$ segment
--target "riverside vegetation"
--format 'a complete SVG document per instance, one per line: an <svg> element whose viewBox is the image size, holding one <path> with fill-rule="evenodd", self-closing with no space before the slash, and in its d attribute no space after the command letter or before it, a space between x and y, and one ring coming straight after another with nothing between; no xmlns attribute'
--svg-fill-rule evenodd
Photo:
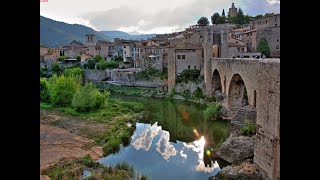
<svg viewBox="0 0 320 180"><path fill-rule="evenodd" d="M110 98L110 93L107 91L100 92L92 83L85 83L82 81L83 71L79 68L73 68L69 69L65 69L64 72L56 73L50 78L40 77L40 109L57 110L69 115L95 121L99 123L108 124L110 128L101 133L84 132L87 137L94 140L94 145L101 146L104 154L104 156L118 151L121 144L126 145L130 144L130 139L135 129L135 122L137 122L137 114L143 110L143 104L135 102L125 102L114 98ZM78 161L73 161L60 164L46 172L51 179L61 179L60 177L66 177L62 179L74 179L74 174L70 172L80 167L79 162L82 167L89 167L88 164L82 164ZM114 174L108 174L112 177L122 177L127 176L123 172L113 168L112 173ZM131 126L127 124L132 124Z"/></svg>

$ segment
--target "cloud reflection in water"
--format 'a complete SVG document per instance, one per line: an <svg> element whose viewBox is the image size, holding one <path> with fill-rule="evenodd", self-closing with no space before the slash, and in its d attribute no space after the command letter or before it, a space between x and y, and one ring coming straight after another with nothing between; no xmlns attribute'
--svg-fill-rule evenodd
<svg viewBox="0 0 320 180"><path fill-rule="evenodd" d="M180 150L176 150L178 144L170 142L170 135L168 131L162 130L162 127L157 125L157 123L154 124L146 126L142 131L138 132L136 131L132 138L131 145L133 147L137 150L142 149L149 152L150 147L154 144L157 152L167 161L171 158L179 156L184 159L188 159L188 154L193 153L197 153L198 158L197 159L198 164L194 167L195 171L208 173L212 173L214 170L221 171L217 162L211 162L212 166L210 167L206 167L204 161L203 162L205 140L203 136L200 139L190 143L183 142L183 146Z"/></svg>

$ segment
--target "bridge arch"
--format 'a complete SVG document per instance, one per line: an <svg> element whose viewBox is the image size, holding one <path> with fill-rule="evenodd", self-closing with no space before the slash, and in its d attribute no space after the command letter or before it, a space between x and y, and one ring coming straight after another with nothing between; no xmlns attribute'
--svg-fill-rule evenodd
<svg viewBox="0 0 320 180"><path fill-rule="evenodd" d="M216 90L220 90L221 93L222 91L222 86L220 74L218 70L216 68L213 72L212 79L212 88L214 93Z"/></svg>
<svg viewBox="0 0 320 180"><path fill-rule="evenodd" d="M238 74L234 74L231 79L229 86L228 97L228 106L231 111L237 110L241 108L242 107L249 105L247 90L246 86L242 77Z"/></svg>

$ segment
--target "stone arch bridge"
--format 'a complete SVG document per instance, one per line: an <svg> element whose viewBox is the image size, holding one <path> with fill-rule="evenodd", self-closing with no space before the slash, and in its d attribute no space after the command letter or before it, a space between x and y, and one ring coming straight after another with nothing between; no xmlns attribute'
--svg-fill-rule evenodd
<svg viewBox="0 0 320 180"><path fill-rule="evenodd" d="M259 167L265 171L271 179L280 179L280 59L249 59L227 58L205 58L204 66L205 92L208 96L213 96L215 92L222 92L224 97L223 104L229 111L235 113L245 106L250 107L256 110L257 137L254 152L254 161Z"/></svg>

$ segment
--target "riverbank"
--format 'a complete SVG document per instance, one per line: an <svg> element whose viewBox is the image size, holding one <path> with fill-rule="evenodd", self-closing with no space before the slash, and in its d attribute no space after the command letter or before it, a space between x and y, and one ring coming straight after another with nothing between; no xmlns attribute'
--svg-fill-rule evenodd
<svg viewBox="0 0 320 180"><path fill-rule="evenodd" d="M50 104L40 103L40 108L41 112L40 117L40 152L41 156L40 161L40 170L42 175L47 175L52 179L60 179L56 177L74 178L78 179L82 172L83 171L76 171L75 173L71 173L80 167L79 165L65 167L64 163L74 164L86 155L89 154L92 159L95 160L119 150L120 143L121 144L127 145L130 141L131 136L135 129L135 124L138 120L139 113L143 108L142 104L130 102L125 102L117 99L109 98L103 108L86 113L80 113L69 107L56 107ZM58 170L62 165L64 170L58 171ZM86 166L81 165L84 169Z"/></svg>
<svg viewBox="0 0 320 180"><path fill-rule="evenodd" d="M123 95L128 96L152 97L168 99L183 100L201 104L203 105L207 105L213 102L217 102L215 98L210 98L203 96L200 98L193 97L188 93L178 93L174 91L170 92L165 91L159 88L135 87L137 86L127 86L117 85L107 84L103 82L95 82L95 85L101 90L108 90L110 93Z"/></svg>

